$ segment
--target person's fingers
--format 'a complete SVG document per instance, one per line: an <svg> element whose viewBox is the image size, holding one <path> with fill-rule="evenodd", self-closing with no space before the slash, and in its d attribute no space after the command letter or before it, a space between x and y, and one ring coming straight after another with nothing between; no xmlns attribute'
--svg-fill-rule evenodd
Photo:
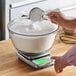
<svg viewBox="0 0 76 76"><path fill-rule="evenodd" d="M53 56L50 58L55 59L54 67L56 72L59 73L63 71L63 68L61 66L59 56Z"/></svg>
<svg viewBox="0 0 76 76"><path fill-rule="evenodd" d="M60 73L64 70L58 70L55 72Z"/></svg>
<svg viewBox="0 0 76 76"><path fill-rule="evenodd" d="M57 18L57 15L53 13L51 13L47 15L49 16L47 17L52 18Z"/></svg>
<svg viewBox="0 0 76 76"><path fill-rule="evenodd" d="M52 17L57 16L57 17L61 15L61 13L59 12L51 12L47 14L48 16Z"/></svg>
<svg viewBox="0 0 76 76"><path fill-rule="evenodd" d="M51 17L49 17L51 21L53 23L57 24L57 19L53 17L50 18Z"/></svg>
<svg viewBox="0 0 76 76"><path fill-rule="evenodd" d="M55 59L57 58L57 56L53 56L50 58Z"/></svg>
<svg viewBox="0 0 76 76"><path fill-rule="evenodd" d="M51 22L55 24L57 24L57 22L56 21L51 19Z"/></svg>
<svg viewBox="0 0 76 76"><path fill-rule="evenodd" d="M57 23L58 21L58 17L54 15L50 16L48 16L53 23Z"/></svg>
<svg viewBox="0 0 76 76"><path fill-rule="evenodd" d="M65 17L61 12L51 12L46 15L51 19L57 20Z"/></svg>
<svg viewBox="0 0 76 76"><path fill-rule="evenodd" d="M58 63L57 58L55 58L55 60L54 67L56 72L59 72L59 67L57 61Z"/></svg>

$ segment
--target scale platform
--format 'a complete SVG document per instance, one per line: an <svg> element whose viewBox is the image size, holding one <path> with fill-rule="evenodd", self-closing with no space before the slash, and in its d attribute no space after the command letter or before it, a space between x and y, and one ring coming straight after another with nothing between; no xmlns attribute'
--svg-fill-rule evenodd
<svg viewBox="0 0 76 76"><path fill-rule="evenodd" d="M50 58L52 57L51 56L50 52L47 52L36 55L32 54L26 54L23 52L18 50L16 53L19 59L20 59L31 66L32 67L36 69L39 69L51 66L54 64L54 60Z"/></svg>

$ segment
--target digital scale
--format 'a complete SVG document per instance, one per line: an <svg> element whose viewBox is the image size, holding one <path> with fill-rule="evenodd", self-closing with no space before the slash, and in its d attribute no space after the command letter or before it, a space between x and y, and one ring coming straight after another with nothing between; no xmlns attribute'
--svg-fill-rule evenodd
<svg viewBox="0 0 76 76"><path fill-rule="evenodd" d="M44 49L44 52L40 53L42 52L34 53L34 51L30 51L33 53L28 52L30 53L25 52L27 51L23 48L25 47L20 46L20 47L17 48L20 48L21 47L22 48L25 50L23 51L17 49L17 52L16 52L18 56L19 60L20 59L31 66L36 69L44 68L50 66L54 64L54 60L52 58L51 60L51 55L49 51L47 50L45 51ZM34 35L35 34L35 31L34 32L34 34L32 31L32 34L26 34L28 33L24 34L20 33L20 32L16 34L21 35L18 37L17 38L20 39L21 42L25 44L25 43L29 42L27 43L31 45L31 44L34 45L32 44L36 45L34 44L42 45L39 43L41 43L42 40L42 42L42 43L46 43L47 45L48 40L46 39L49 39L47 35L50 33L49 32L44 34L43 33L42 34L36 33L36 35ZM31 27L30 25L31 29L29 30L33 29L33 30L37 30L37 29L34 28L39 27L35 25L36 27L34 27L33 23L39 22L42 21L44 13L45 12L41 9L37 7L36 7L32 9L31 10L29 14L29 18L27 19L31 20ZM35 36L39 37L40 38L35 39L37 38L33 39L30 39L33 37L33 36L37 37ZM22 19L22 24L24 24L24 22L25 18ZM21 21L21 20L17 22L20 22L19 24L21 24ZM36 40L40 41L40 42L36 42ZM39 46L40 51L41 49L41 47ZM43 42L42 39L42 38L44 39ZM31 49L34 48L33 46ZM18 40L16 38L14 39ZM38 33L39 30L37 31ZM44 36L42 37L39 36ZM30 40L31 42L28 41ZM30 45L29 48L31 47ZM28 49L27 46L26 48ZM42 32L44 32L42 31L40 30ZM25 42L26 40L27 42ZM23 26L24 28L24 25ZM47 36L45 36L44 35L45 35ZM32 42L34 43L31 43ZM38 47L37 48L38 50Z"/></svg>
<svg viewBox="0 0 76 76"><path fill-rule="evenodd" d="M31 54L26 54L23 52L18 50L16 53L19 59L20 59L34 68L37 69L46 68L44 67L52 66L54 64L54 60L50 58L52 57L51 56L50 52L47 52L49 51L36 55L33 54L29 55Z"/></svg>

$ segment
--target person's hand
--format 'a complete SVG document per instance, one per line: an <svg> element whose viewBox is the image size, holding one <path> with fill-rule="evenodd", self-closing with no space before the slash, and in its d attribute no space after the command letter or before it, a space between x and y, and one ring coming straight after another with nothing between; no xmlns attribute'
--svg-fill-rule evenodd
<svg viewBox="0 0 76 76"><path fill-rule="evenodd" d="M49 18L50 18L53 23L59 24L66 20L66 17L60 12L51 12L47 14Z"/></svg>
<svg viewBox="0 0 76 76"><path fill-rule="evenodd" d="M59 73L63 71L63 69L66 67L63 63L62 65L61 58L62 57L53 56L52 59L55 59L54 67L56 72Z"/></svg>
<svg viewBox="0 0 76 76"><path fill-rule="evenodd" d="M74 26L71 26L75 24L76 26L76 23L73 23L73 22L70 18L66 17L63 13L59 12L51 12L47 14L47 15L51 21L52 22L59 25L59 26L63 26L62 27L69 30L74 29Z"/></svg>

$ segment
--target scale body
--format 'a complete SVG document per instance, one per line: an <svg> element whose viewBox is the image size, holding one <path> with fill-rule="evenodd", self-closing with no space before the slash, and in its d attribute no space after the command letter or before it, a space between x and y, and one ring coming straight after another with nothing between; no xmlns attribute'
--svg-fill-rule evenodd
<svg viewBox="0 0 76 76"><path fill-rule="evenodd" d="M50 52L47 51L47 52L42 53L38 55L33 56L29 55L31 56L25 55L25 53L23 53L23 52L18 50L16 53L19 59L20 59L24 62L28 64L32 67L36 69L40 69L51 66L54 64L54 60L52 58L51 60L51 56Z"/></svg>

